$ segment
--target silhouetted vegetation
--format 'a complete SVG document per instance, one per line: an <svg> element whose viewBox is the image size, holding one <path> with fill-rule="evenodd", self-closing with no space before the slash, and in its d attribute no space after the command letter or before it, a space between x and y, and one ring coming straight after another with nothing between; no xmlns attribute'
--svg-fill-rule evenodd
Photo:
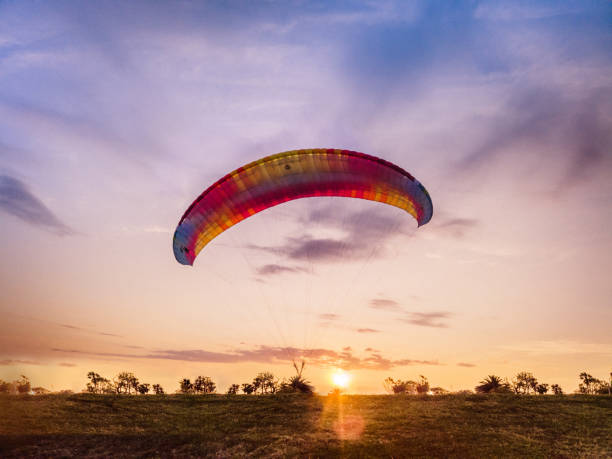
<svg viewBox="0 0 612 459"><path fill-rule="evenodd" d="M434 390L430 391L430 387L428 379L421 374L418 381L413 381L411 380L405 381L389 377L384 380L383 384L387 392L395 394L406 394L410 395L434 393ZM440 387L436 387L436 394L444 393L447 391Z"/></svg>
<svg viewBox="0 0 612 459"><path fill-rule="evenodd" d="M538 382L531 372L519 372L513 380L512 385L513 391L518 394L523 394L527 395L531 393L536 393Z"/></svg>
<svg viewBox="0 0 612 459"><path fill-rule="evenodd" d="M296 392L301 393L310 394L314 393L314 386L311 385L309 381L304 378L303 373L305 365L305 361L302 361L300 367L293 361L293 366L296 371L296 375L292 376L288 380L284 380L280 383L279 392L286 393L292 393Z"/></svg>
<svg viewBox="0 0 612 459"><path fill-rule="evenodd" d="M165 394L164 389L158 384L153 384L153 386L152 386L154 394L158 395L162 395Z"/></svg>
<svg viewBox="0 0 612 459"><path fill-rule="evenodd" d="M579 376L581 381L579 384L578 392L584 394L606 394L610 395L611 391L611 387L610 383L599 379L594 377L586 372L582 372ZM611 377L612 379L612 372Z"/></svg>
<svg viewBox="0 0 612 459"><path fill-rule="evenodd" d="M30 392L31 390L31 384L29 380L25 375L21 375L19 379L15 382L17 391L20 394L25 394Z"/></svg>
<svg viewBox="0 0 612 459"><path fill-rule="evenodd" d="M255 388L252 384L248 383L244 383L241 385L243 393L249 395L254 393L255 389Z"/></svg>
<svg viewBox="0 0 612 459"><path fill-rule="evenodd" d="M132 392L137 393L139 383L138 378L135 377L133 373L129 372L120 372L114 382L114 386L117 394L131 394Z"/></svg>
<svg viewBox="0 0 612 459"><path fill-rule="evenodd" d="M107 393L115 393L115 390L111 382L107 379L101 376L95 372L91 371L86 375L89 381L86 386L87 392L92 393L98 394Z"/></svg>
<svg viewBox="0 0 612 459"><path fill-rule="evenodd" d="M194 382L193 387L193 391L197 394L213 394L216 390L216 385L209 376L204 377L199 375Z"/></svg>
<svg viewBox="0 0 612 459"><path fill-rule="evenodd" d="M228 389L227 391L227 395L236 395L238 392L240 388L241 387L237 384L231 384Z"/></svg>
<svg viewBox="0 0 612 459"><path fill-rule="evenodd" d="M150 384L146 383L142 384L139 384L137 387L137 392L142 395L143 395L147 394L150 390Z"/></svg>
<svg viewBox="0 0 612 459"><path fill-rule="evenodd" d="M186 394L213 394L216 390L216 385L210 377L206 376L198 376L193 383L188 378L184 378L179 381L180 387L179 392Z"/></svg>
<svg viewBox="0 0 612 459"><path fill-rule="evenodd" d="M11 391L11 383L1 380L0 381L0 393L10 393Z"/></svg>
<svg viewBox="0 0 612 459"><path fill-rule="evenodd" d="M511 391L510 385L507 381L503 381L501 377L494 375L489 375L484 380L480 381L479 385L474 388L477 393L507 393Z"/></svg>
<svg viewBox="0 0 612 459"><path fill-rule="evenodd" d="M557 384L552 384L551 387L553 394L558 395L563 395L563 391L561 387Z"/></svg>
<svg viewBox="0 0 612 459"><path fill-rule="evenodd" d="M183 379L179 381L180 387L179 391L184 394L194 393L193 392L193 385L190 380L190 379L186 378L183 378Z"/></svg>
<svg viewBox="0 0 612 459"><path fill-rule="evenodd" d="M260 394L276 393L278 389L278 382L274 376L271 372L262 372L257 375L254 379L252 383L255 393L260 392Z"/></svg>
<svg viewBox="0 0 612 459"><path fill-rule="evenodd" d="M389 393L398 394L415 394L417 393L416 389L417 383L413 381L405 381L389 377L384 380L383 384L385 388Z"/></svg>
<svg viewBox="0 0 612 459"><path fill-rule="evenodd" d="M87 375L89 381L86 386L86 392L94 394L119 394L130 395L131 393L145 395L149 393L151 389L150 383L140 383L137 377L131 372L122 372L118 374L116 378L112 381L91 370ZM154 384L152 387L155 394L163 394L164 392L159 384Z"/></svg>

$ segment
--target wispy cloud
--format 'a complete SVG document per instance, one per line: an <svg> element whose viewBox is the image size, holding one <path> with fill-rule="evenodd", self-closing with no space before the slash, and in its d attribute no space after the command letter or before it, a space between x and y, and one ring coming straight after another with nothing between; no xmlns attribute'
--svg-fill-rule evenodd
<svg viewBox="0 0 612 459"><path fill-rule="evenodd" d="M464 367L474 367L477 365L470 363L464 362L461 362L457 363L457 366Z"/></svg>
<svg viewBox="0 0 612 459"><path fill-rule="evenodd" d="M440 312L408 312L406 317L399 319L405 322L415 325L429 327L442 328L446 328L449 326L443 320L451 317L451 313L442 311Z"/></svg>
<svg viewBox="0 0 612 459"><path fill-rule="evenodd" d="M308 233L288 238L283 245L275 246L268 246L248 245L247 248L266 252L282 256L289 260L304 262L347 262L379 258L385 256L387 251L387 243L397 236L409 234L408 229L414 230L414 223L408 214L400 215L395 212L390 212L372 204L371 208L356 212L352 212L340 219L338 208L331 205L318 207L300 219L305 228L313 229L322 228L332 229L345 234L338 237L314 237Z"/></svg>
<svg viewBox="0 0 612 459"><path fill-rule="evenodd" d="M457 239L462 238L469 232L475 229L478 225L479 221L475 219L454 217L442 215L437 215L436 219L429 224L428 230L437 234L450 236Z"/></svg>
<svg viewBox="0 0 612 459"><path fill-rule="evenodd" d="M349 345L340 351L322 348L310 349L303 349L292 347L280 347L258 346L253 349L244 349L225 352L215 352L198 349L194 350L159 350L143 354L104 353L83 351L79 350L53 348L53 352L73 354L80 354L92 356L143 359L173 360L208 363L229 363L252 362L275 364L290 362L297 359L305 359L310 365L324 367L338 367L346 369L361 369L384 370L399 366L420 365L440 365L439 361L431 360L405 359L393 359L387 358L376 352L364 357L356 356Z"/></svg>
<svg viewBox="0 0 612 459"><path fill-rule="evenodd" d="M370 300L369 307L376 310L386 311L394 313L398 313L398 320L415 325L428 327L441 328L447 328L448 324L444 320L449 318L453 315L449 312L443 311L425 312L409 311L398 302L394 300L386 298L375 298Z"/></svg>
<svg viewBox="0 0 612 459"><path fill-rule="evenodd" d="M333 313L322 313L318 315L318 317L320 320L324 320L335 321L341 319L341 316L337 314Z"/></svg>
<svg viewBox="0 0 612 459"><path fill-rule="evenodd" d="M308 272L305 268L293 266L288 266L277 264L267 264L256 269L256 272L258 275L265 276L275 275L285 273L291 273Z"/></svg>
<svg viewBox="0 0 612 459"><path fill-rule="evenodd" d="M573 185L583 183L596 172L599 165L610 167L610 163L603 160L612 158L612 134L609 128L609 119L612 112L612 81L603 87L587 88L581 90L578 95L568 96L566 91L546 87L520 88L513 93L498 116L488 121L489 125L485 138L460 164L462 169L468 171L482 168L504 158L515 158L517 150L521 151L522 161L535 165L553 162L558 166L551 170L557 174L557 189L567 189ZM564 169L559 176L559 165Z"/></svg>
<svg viewBox="0 0 612 459"><path fill-rule="evenodd" d="M356 331L359 333L380 333L381 331L376 329L370 328L358 328Z"/></svg>
<svg viewBox="0 0 612 459"><path fill-rule="evenodd" d="M400 304L396 301L391 299L381 298L375 298L370 300L369 307L373 309L391 311L402 311L403 309Z"/></svg>
<svg viewBox="0 0 612 459"><path fill-rule="evenodd" d="M43 365L41 362L25 360L20 360L7 359L3 360L0 360L0 366L22 365Z"/></svg>
<svg viewBox="0 0 612 459"><path fill-rule="evenodd" d="M62 362L57 365L64 367L76 367L77 365L73 363L63 362Z"/></svg>
<svg viewBox="0 0 612 459"><path fill-rule="evenodd" d="M500 346L501 349L513 352L517 352L532 355L570 355L589 354L612 355L612 344L608 343L593 343L568 340L544 340L540 341L531 341L523 343L504 345Z"/></svg>
<svg viewBox="0 0 612 459"><path fill-rule="evenodd" d="M58 324L60 327L81 331L88 333L98 334L98 335L114 337L123 338L123 336L117 334L105 332L101 332L81 327L68 324Z"/></svg>
<svg viewBox="0 0 612 459"><path fill-rule="evenodd" d="M38 198L33 194L25 184L16 178L5 175L0 175L0 210L21 220L29 224L46 230L58 235L62 236L74 234L74 231L65 224Z"/></svg>

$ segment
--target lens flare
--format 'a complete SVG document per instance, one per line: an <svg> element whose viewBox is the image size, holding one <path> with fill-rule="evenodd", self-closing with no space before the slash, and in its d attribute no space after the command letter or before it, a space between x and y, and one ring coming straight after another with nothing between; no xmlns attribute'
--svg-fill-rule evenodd
<svg viewBox="0 0 612 459"><path fill-rule="evenodd" d="M337 370L332 376L332 381L334 385L335 386L341 388L345 388L348 386L350 379L350 375L347 373L341 370Z"/></svg>

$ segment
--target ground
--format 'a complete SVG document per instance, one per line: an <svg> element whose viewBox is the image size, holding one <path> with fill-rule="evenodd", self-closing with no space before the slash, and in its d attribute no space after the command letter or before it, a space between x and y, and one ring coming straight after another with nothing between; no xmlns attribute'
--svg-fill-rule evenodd
<svg viewBox="0 0 612 459"><path fill-rule="evenodd" d="M220 457L253 456L273 456L468 457L612 457L612 396L524 396L502 395L392 396L378 395L306 396L191 396L179 395L157 396L102 396L79 394L74 395L0 396L0 457L48 456L59 457L82 456L213 456Z"/></svg>

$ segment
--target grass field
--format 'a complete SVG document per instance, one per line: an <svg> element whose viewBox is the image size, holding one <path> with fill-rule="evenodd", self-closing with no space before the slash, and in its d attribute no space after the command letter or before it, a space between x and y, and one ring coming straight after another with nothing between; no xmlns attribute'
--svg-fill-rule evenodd
<svg viewBox="0 0 612 459"><path fill-rule="evenodd" d="M612 457L612 396L512 396L454 395L429 397L349 395L339 397L303 396L102 396L80 394L76 395L0 396L0 457L43 456L221 456L361 456L394 457L417 456L502 457Z"/></svg>

